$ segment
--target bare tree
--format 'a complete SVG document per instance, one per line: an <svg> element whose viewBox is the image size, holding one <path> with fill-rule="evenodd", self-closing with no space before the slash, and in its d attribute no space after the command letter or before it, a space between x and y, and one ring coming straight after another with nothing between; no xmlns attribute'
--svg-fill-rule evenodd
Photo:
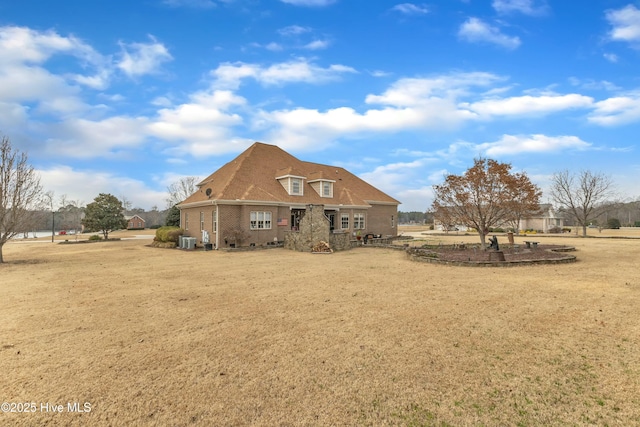
<svg viewBox="0 0 640 427"><path fill-rule="evenodd" d="M587 228L591 222L605 213L603 206L605 201L614 195L613 182L609 176L599 173L595 173L588 170L584 170L577 174L572 174L567 170L555 173L552 177L551 197L555 204L559 206L573 218L583 231L583 236L587 235Z"/></svg>
<svg viewBox="0 0 640 427"><path fill-rule="evenodd" d="M173 183L166 188L169 194L169 198L167 200L167 208L170 208L180 203L195 192L197 189L197 185L200 180L199 177L190 176L188 177L184 177Z"/></svg>
<svg viewBox="0 0 640 427"><path fill-rule="evenodd" d="M57 210L58 218L57 222L60 228L74 231L77 241L78 235L82 227L82 218L84 214L84 202L77 200L70 200L67 195L62 195L59 200L60 208Z"/></svg>
<svg viewBox="0 0 640 427"><path fill-rule="evenodd" d="M511 165L493 160L480 158L474 161L474 165L462 175L447 175L443 184L434 186L435 198L432 206L437 216L442 217L447 224L455 223L465 225L477 229L480 236L482 248L486 248L485 238L488 233L489 228L506 223L514 218L516 214L525 216L534 212L539 208L539 198L541 193L537 186L531 183L525 173L517 174L510 173Z"/></svg>
<svg viewBox="0 0 640 427"><path fill-rule="evenodd" d="M28 159L26 154L13 149L9 139L3 135L0 145L0 263L4 262L2 252L2 248L7 241L19 233L27 231L31 228L37 214L37 210L41 204L42 188L40 184L40 179L34 168L27 163Z"/></svg>
<svg viewBox="0 0 640 427"><path fill-rule="evenodd" d="M120 199L122 206L123 206L124 214L128 214L128 213L132 208L132 203L131 201L127 199L127 197L123 195Z"/></svg>

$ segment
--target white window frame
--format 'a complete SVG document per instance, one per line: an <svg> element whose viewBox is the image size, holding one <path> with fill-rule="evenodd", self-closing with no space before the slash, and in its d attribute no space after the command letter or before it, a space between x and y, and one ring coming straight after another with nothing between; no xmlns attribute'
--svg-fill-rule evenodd
<svg viewBox="0 0 640 427"><path fill-rule="evenodd" d="M272 211L250 211L250 230L266 230L272 228Z"/></svg>
<svg viewBox="0 0 640 427"><path fill-rule="evenodd" d="M204 212L202 210L200 213L200 231L202 231L204 230L205 220Z"/></svg>
<svg viewBox="0 0 640 427"><path fill-rule="evenodd" d="M216 221L217 214L217 210L213 210L212 213L212 230L213 232L217 232L217 219Z"/></svg>
<svg viewBox="0 0 640 427"><path fill-rule="evenodd" d="M342 230L349 229L350 218L348 213L342 213L341 216L341 228L344 229ZM346 222L346 227L345 224L345 220Z"/></svg>
<svg viewBox="0 0 640 427"><path fill-rule="evenodd" d="M291 179L290 177L290 194L293 195L303 195L303 180L300 178L296 178L292 177ZM296 191L294 183L298 183L298 191Z"/></svg>
<svg viewBox="0 0 640 427"><path fill-rule="evenodd" d="M332 197L333 193L333 183L329 181L321 181L321 197Z"/></svg>
<svg viewBox="0 0 640 427"><path fill-rule="evenodd" d="M353 217L354 230L360 230L365 229L365 214L363 213L355 213L354 212Z"/></svg>

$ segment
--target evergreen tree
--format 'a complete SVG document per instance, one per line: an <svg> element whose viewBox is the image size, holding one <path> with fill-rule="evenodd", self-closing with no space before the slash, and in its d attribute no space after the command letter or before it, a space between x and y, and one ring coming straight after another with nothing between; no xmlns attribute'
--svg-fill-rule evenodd
<svg viewBox="0 0 640 427"><path fill-rule="evenodd" d="M100 193L93 202L87 205L85 209L85 217L82 222L88 232L99 231L103 233L105 239L108 239L109 232L120 229L126 228L126 221L123 214L123 207L121 202L114 196L110 194Z"/></svg>

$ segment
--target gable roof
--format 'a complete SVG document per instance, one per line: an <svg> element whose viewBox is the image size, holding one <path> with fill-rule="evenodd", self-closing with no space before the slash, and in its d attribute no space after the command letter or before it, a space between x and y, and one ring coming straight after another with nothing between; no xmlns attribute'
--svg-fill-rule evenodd
<svg viewBox="0 0 640 427"><path fill-rule="evenodd" d="M237 157L198 183L198 190L177 206L182 207L205 204L213 201L244 202L271 202L278 203L339 205L368 207L373 203L398 205L400 202L374 187L343 168L302 161L286 152L277 146L256 142ZM307 178L304 184L303 196L290 195L277 179L288 175ZM333 182L333 197L322 197L308 184L311 177Z"/></svg>
<svg viewBox="0 0 640 427"><path fill-rule="evenodd" d="M135 215L125 215L124 217L126 221L129 221L135 218L137 218L145 222L145 219L141 217L137 214L133 214Z"/></svg>

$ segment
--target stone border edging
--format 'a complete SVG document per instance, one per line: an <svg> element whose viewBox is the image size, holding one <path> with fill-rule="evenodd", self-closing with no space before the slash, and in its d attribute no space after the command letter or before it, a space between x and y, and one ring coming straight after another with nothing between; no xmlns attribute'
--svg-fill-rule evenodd
<svg viewBox="0 0 640 427"><path fill-rule="evenodd" d="M423 262L443 265L471 267L513 267L534 265L555 264L562 264L577 262L577 257L573 255L567 255L561 258L553 259L539 259L508 261L447 261L429 257L416 255L409 252L408 248L396 245L380 245L373 244L364 246L400 250L405 251L410 260L418 262ZM550 249L545 249L546 251L559 252L571 252L576 250L575 247L567 246L563 247Z"/></svg>

